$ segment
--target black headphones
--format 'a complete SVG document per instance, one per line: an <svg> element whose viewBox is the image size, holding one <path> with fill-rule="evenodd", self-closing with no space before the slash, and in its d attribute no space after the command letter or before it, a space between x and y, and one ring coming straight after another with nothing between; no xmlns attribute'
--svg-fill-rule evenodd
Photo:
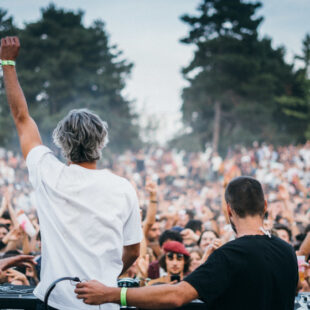
<svg viewBox="0 0 310 310"><path fill-rule="evenodd" d="M81 282L81 280L77 277L63 277L54 281L48 288L44 298L44 309L47 310L48 310L48 300L51 293L58 283L64 281L68 280L71 281L77 282Z"/></svg>

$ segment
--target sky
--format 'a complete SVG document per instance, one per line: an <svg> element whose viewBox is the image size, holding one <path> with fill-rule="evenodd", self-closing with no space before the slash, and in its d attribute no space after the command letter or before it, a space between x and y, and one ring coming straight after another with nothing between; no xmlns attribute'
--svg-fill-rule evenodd
<svg viewBox="0 0 310 310"><path fill-rule="evenodd" d="M157 140L162 142L169 138L181 128L180 120L181 116L180 109L182 103L180 95L183 87L186 86L186 82L182 77L180 70L189 63L193 55L194 48L190 46L179 43L180 38L185 37L189 29L186 24L180 22L180 16L185 13L194 14L201 0L90 0L86 1L78 0L71 1L55 0L56 6L72 10L82 9L85 13L84 22L87 26L97 19L103 20L106 24L106 29L110 36L111 43L116 44L124 53L125 58L134 63L134 68L124 93L127 98L133 101L133 109L141 115L141 122L144 126L150 118L160 120L160 129L157 133ZM300 53L302 40L306 33L310 33L310 0L262 0L263 6L257 13L265 17L260 29L260 36L267 35L272 38L274 47L281 45L287 49L287 60L292 61L294 55ZM40 8L47 6L52 1L46 0L0 0L0 7L7 9L9 14L13 16L17 25L22 26L24 22L31 22L40 18Z"/></svg>

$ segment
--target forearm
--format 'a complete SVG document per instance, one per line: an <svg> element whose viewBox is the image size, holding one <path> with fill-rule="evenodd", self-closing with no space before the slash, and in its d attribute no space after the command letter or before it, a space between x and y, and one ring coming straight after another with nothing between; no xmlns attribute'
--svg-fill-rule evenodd
<svg viewBox="0 0 310 310"><path fill-rule="evenodd" d="M23 239L22 248L23 254L24 254L28 255L30 252L30 245L28 237L29 236L25 234Z"/></svg>
<svg viewBox="0 0 310 310"><path fill-rule="evenodd" d="M157 204L155 201L156 201L156 195L155 198L153 197L150 198L150 202L149 206L147 210L146 218L143 227L143 231L145 236L147 236L149 230L156 220Z"/></svg>
<svg viewBox="0 0 310 310"><path fill-rule="evenodd" d="M14 227L15 227L19 226L19 222L18 222L16 214L11 203L9 201L7 208L8 206L8 209L12 223Z"/></svg>
<svg viewBox="0 0 310 310"><path fill-rule="evenodd" d="M180 306L183 304L182 291L180 292L178 285L168 285L151 286L139 288L132 288L127 290L127 306L134 306L138 308L149 309L157 309L163 307L167 309L170 308L175 308ZM110 288L107 294L110 303L111 302L120 304L120 288Z"/></svg>
<svg viewBox="0 0 310 310"><path fill-rule="evenodd" d="M128 246L124 246L123 249L122 262L123 260L123 269L121 273L122 274L132 265L139 256L140 252L140 244L133 244L135 245Z"/></svg>
<svg viewBox="0 0 310 310"><path fill-rule="evenodd" d="M5 65L7 66L3 66L4 82L7 99L14 120L17 125L29 116L27 104L22 90L19 83L16 72L15 66L11 66Z"/></svg>
<svg viewBox="0 0 310 310"><path fill-rule="evenodd" d="M147 245L145 237L144 236L140 244L140 256L145 257L145 256L147 253Z"/></svg>

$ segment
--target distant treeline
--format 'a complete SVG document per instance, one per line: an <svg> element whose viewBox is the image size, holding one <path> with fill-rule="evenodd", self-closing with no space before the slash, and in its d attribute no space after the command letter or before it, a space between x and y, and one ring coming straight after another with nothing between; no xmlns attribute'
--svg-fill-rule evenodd
<svg viewBox="0 0 310 310"><path fill-rule="evenodd" d="M196 47L191 63L181 71L189 84L182 92L182 111L185 130L171 142L171 146L193 150L202 150L207 143L212 143L214 150L224 150L235 144L251 145L255 140L276 144L303 143L310 138L310 35L306 35L302 43L302 55L296 55L294 62L298 60L299 65L287 63L285 59L285 51L283 47L273 48L271 39L266 37L262 38L258 35L258 28L263 19L257 13L262 4L238 0L202 0L196 16L185 15L180 18L190 27L189 33L181 40L181 44L190 44ZM137 149L143 145L139 137L139 128L136 115L132 112L131 103L121 95L133 65L122 56L122 52L115 46L111 45L102 21L95 21L90 27L85 27L82 22L83 12L66 10L50 5L43 9L39 20L18 28L7 12L0 9L0 36L19 35L22 47L17 63L17 68L22 86L29 104L30 112L37 122L43 136L49 144L52 130L56 124L70 109L86 107L96 112L109 123L110 129L112 150L121 151L128 148ZM9 147L16 136L1 82L0 89L0 145Z"/></svg>

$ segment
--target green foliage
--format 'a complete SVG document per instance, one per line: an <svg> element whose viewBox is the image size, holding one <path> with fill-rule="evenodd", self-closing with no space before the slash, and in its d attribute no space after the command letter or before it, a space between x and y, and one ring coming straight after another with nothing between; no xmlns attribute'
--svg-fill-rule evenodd
<svg viewBox="0 0 310 310"><path fill-rule="evenodd" d="M214 138L215 128L215 102L219 103L221 111L219 120L220 136L219 149L223 150L234 144L250 144L255 140L276 143L303 142L305 138L305 123L310 119L304 104L305 94L298 88L302 88L299 75L293 71L293 66L286 63L284 59L285 52L283 48L273 48L270 38L258 39L257 29L263 19L257 16L256 10L261 7L261 3L247 3L241 0L204 0L198 8L198 16L191 16L185 15L181 19L191 27L188 36L180 41L186 44L194 44L196 48L192 62L183 69L183 74L190 84L182 91L183 104L182 109L184 122L199 136L202 147ZM289 111L288 107L294 104L295 109Z"/></svg>
<svg viewBox="0 0 310 310"><path fill-rule="evenodd" d="M136 116L131 112L130 103L122 95L126 80L129 76L133 65L124 58L116 46L111 46L102 21L96 21L89 27L83 26L83 11L74 12L56 8L53 4L42 10L42 17L38 21L24 25L24 29L17 29L15 33L19 35L21 43L21 49L17 64L17 68L21 85L23 89L28 102L30 112L38 124L41 134L49 144L51 133L57 122L71 109L86 107L98 114L109 123L111 147L115 150L138 146L140 142L138 136L138 127L134 123ZM6 137L0 137L0 144L6 144L10 138L7 132ZM1 117L8 118L7 108L2 106ZM1 38L5 35L1 30L0 32ZM5 23L1 21L1 25Z"/></svg>

